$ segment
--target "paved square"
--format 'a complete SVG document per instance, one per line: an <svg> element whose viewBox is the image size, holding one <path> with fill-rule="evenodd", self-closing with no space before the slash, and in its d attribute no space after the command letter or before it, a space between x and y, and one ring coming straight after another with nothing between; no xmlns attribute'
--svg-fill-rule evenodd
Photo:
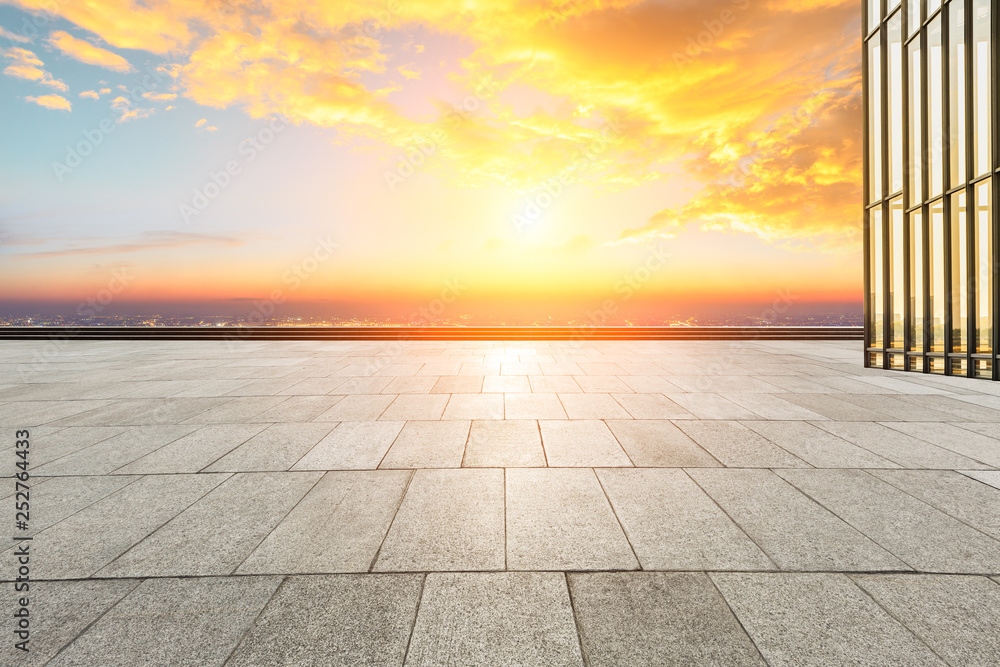
<svg viewBox="0 0 1000 667"><path fill-rule="evenodd" d="M12 647L14 594L7 596L0 664L22 665L422 665L427 664L664 665L1000 664L1000 390L990 382L863 369L857 342L702 342L62 342L54 355L46 342L11 342L0 345L0 429L6 434L0 502L14 520L14 431L30 430L31 566L31 650L27 655ZM0 580L8 587L16 576L13 538L0 538Z"/></svg>

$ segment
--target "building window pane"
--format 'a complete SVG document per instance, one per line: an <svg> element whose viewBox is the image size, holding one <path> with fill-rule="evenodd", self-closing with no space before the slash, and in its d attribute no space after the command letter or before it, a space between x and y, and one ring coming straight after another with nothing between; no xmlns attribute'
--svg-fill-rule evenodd
<svg viewBox="0 0 1000 667"><path fill-rule="evenodd" d="M930 16L941 7L941 0L927 0L927 16Z"/></svg>
<svg viewBox="0 0 1000 667"><path fill-rule="evenodd" d="M951 259L952 352L965 352L968 344L968 291L967 287L968 279L968 226L966 196L964 191L950 196Z"/></svg>
<svg viewBox="0 0 1000 667"><path fill-rule="evenodd" d="M922 20L920 9L921 9L921 0L908 0L907 34L910 35L914 34L920 27Z"/></svg>
<svg viewBox="0 0 1000 667"><path fill-rule="evenodd" d="M910 264L910 332L911 345L910 350L923 351L924 316L923 307L924 282L923 261L923 234L922 213L918 210L910 213L909 220L910 227L908 260Z"/></svg>
<svg viewBox="0 0 1000 667"><path fill-rule="evenodd" d="M888 133L890 162L889 163L889 191L893 193L901 191L903 187L903 66L902 58L903 54L901 13L897 12L888 24Z"/></svg>
<svg viewBox="0 0 1000 667"><path fill-rule="evenodd" d="M943 352L945 341L945 307L946 301L944 267L944 225L943 204L940 199L931 204L929 213L930 229L930 299L931 328L930 332L931 344L931 352Z"/></svg>
<svg viewBox="0 0 1000 667"><path fill-rule="evenodd" d="M991 156L990 87L990 0L974 0L973 48L973 106L974 122L973 127L974 137L973 141L975 153L974 160L976 175L983 175L990 170Z"/></svg>
<svg viewBox="0 0 1000 667"><path fill-rule="evenodd" d="M922 132L923 105L922 70L920 41L919 37L908 44L909 74L909 178L910 204L915 205L923 202L923 178L924 166Z"/></svg>
<svg viewBox="0 0 1000 667"><path fill-rule="evenodd" d="M976 352L990 352L992 348L993 319L992 308L994 286L992 277L993 271L991 209L991 183L987 179L976 186L975 232L976 254L976 305L977 333Z"/></svg>
<svg viewBox="0 0 1000 667"><path fill-rule="evenodd" d="M951 2L949 6L949 101L950 126L949 130L951 173L951 188L966 182L966 79L965 74L966 60L964 6L964 2Z"/></svg>
<svg viewBox="0 0 1000 667"><path fill-rule="evenodd" d="M904 345L904 306L905 302L904 279L905 260L906 256L904 242L904 212L902 198L896 198L890 204L890 244L891 254L888 260L890 264L890 301L892 309L891 318L891 334L892 338L888 347L902 349Z"/></svg>
<svg viewBox="0 0 1000 667"><path fill-rule="evenodd" d="M882 170L881 147L882 143L881 122L881 51L878 33L868 41L869 97L869 109L868 126L870 167L869 171L870 185L869 202L879 201L882 196Z"/></svg>
<svg viewBox="0 0 1000 667"><path fill-rule="evenodd" d="M881 18L881 8L882 0L866 0L868 9L867 14L867 30L870 32L876 28Z"/></svg>
<svg viewBox="0 0 1000 667"><path fill-rule="evenodd" d="M871 337L869 343L869 347L883 347L883 318L884 304L883 271L884 250L883 243L883 219L881 207L870 210L870 256L871 260L870 289L870 323Z"/></svg>
<svg viewBox="0 0 1000 667"><path fill-rule="evenodd" d="M943 76L943 52L941 26L941 19L939 15L931 23L927 31L929 104L928 119L929 132L928 151L928 167L930 179L930 196L933 197L941 194L943 190L944 154L943 114L944 104Z"/></svg>

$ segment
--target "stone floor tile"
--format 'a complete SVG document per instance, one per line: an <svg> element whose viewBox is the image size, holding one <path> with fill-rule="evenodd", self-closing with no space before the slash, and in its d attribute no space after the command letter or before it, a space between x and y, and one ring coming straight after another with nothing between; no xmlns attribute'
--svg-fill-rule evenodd
<svg viewBox="0 0 1000 667"><path fill-rule="evenodd" d="M449 395L435 394L408 394L398 396L386 409L378 419L383 420L398 421L415 420L436 420L441 418L449 399Z"/></svg>
<svg viewBox="0 0 1000 667"><path fill-rule="evenodd" d="M947 423L915 422L884 424L890 428L935 445L995 468L1000 467L1000 440Z"/></svg>
<svg viewBox="0 0 1000 667"><path fill-rule="evenodd" d="M255 472L288 470L318 443L332 431L335 424L328 422L306 422L304 423L279 423L271 425L207 467L205 472Z"/></svg>
<svg viewBox="0 0 1000 667"><path fill-rule="evenodd" d="M543 445L548 465L552 467L612 467L619 466L632 467L632 462L606 424L599 420L544 420L539 422Z"/></svg>
<svg viewBox="0 0 1000 667"><path fill-rule="evenodd" d="M478 394L482 392L483 382L483 376L459 375L453 376L442 376L437 378L430 392L434 394Z"/></svg>
<svg viewBox="0 0 1000 667"><path fill-rule="evenodd" d="M565 577L556 573L501 572L497 573L431 573L427 577L406 662L406 666L437 665L495 665L582 666L583 662Z"/></svg>
<svg viewBox="0 0 1000 667"><path fill-rule="evenodd" d="M964 470L960 472L966 476L976 480L984 484L1000 489L1000 471L974 471Z"/></svg>
<svg viewBox="0 0 1000 667"><path fill-rule="evenodd" d="M442 417L445 420L469 420L478 419L485 420L489 419L500 420L504 419L504 403L502 394L478 394L452 394Z"/></svg>
<svg viewBox="0 0 1000 667"><path fill-rule="evenodd" d="M486 375L484 379L482 390L485 393L522 393L527 394L531 392L530 384L527 377L523 375L502 375L496 376Z"/></svg>
<svg viewBox="0 0 1000 667"><path fill-rule="evenodd" d="M617 393L630 393L633 391L619 378L612 375L598 375L592 376L582 375L572 376L583 392L592 393L612 394Z"/></svg>
<svg viewBox="0 0 1000 667"><path fill-rule="evenodd" d="M815 426L906 468L968 469L985 468L985 465L954 452L913 437L878 423L870 422L826 421L814 423Z"/></svg>
<svg viewBox="0 0 1000 667"><path fill-rule="evenodd" d="M216 424L205 426L115 470L115 474L147 474L196 472L205 468L267 428L267 424Z"/></svg>
<svg viewBox="0 0 1000 667"><path fill-rule="evenodd" d="M100 571L98 577L205 576L231 574L317 482L322 473L316 472L296 473L242 473L232 476L156 531Z"/></svg>
<svg viewBox="0 0 1000 667"><path fill-rule="evenodd" d="M1000 665L1000 634L997 630L1000 625L1000 587L985 578L965 576L925 575L853 575L854 582L870 594L883 608L901 622L941 657L953 665Z"/></svg>
<svg viewBox="0 0 1000 667"><path fill-rule="evenodd" d="M391 377L374 376L376 377L355 377L349 378L335 388L336 394L350 395L371 394L388 393L385 390L392 381Z"/></svg>
<svg viewBox="0 0 1000 667"><path fill-rule="evenodd" d="M390 383L384 388L383 393L392 394L423 394L431 392L439 378L427 376L415 377L404 377L393 377Z"/></svg>
<svg viewBox="0 0 1000 667"><path fill-rule="evenodd" d="M227 478L225 474L200 474L196 475L167 475L147 476L96 502L42 531L36 536L37 544L45 544L32 557L32 577L38 579L81 578L90 576L160 527ZM1 556L9 560L12 556L9 550Z"/></svg>
<svg viewBox="0 0 1000 667"><path fill-rule="evenodd" d="M369 570L397 510L410 476L409 471L339 471L326 473L235 571L241 574L289 574L365 572Z"/></svg>
<svg viewBox="0 0 1000 667"><path fill-rule="evenodd" d="M504 570L504 471L494 469L460 469L456 470L416 470L372 569L378 571Z"/></svg>
<svg viewBox="0 0 1000 667"><path fill-rule="evenodd" d="M915 569L926 572L993 573L1000 571L1000 543L978 531L863 471L839 470L818 470L802 471L782 470L779 475Z"/></svg>
<svg viewBox="0 0 1000 667"><path fill-rule="evenodd" d="M721 393L720 395L730 401L753 412L765 420L822 420L823 416L783 399L780 394L756 393Z"/></svg>
<svg viewBox="0 0 1000 667"><path fill-rule="evenodd" d="M259 421L255 417L285 400L286 397L274 396L233 397L226 402L203 412L187 420L188 423L205 424L230 423L243 423L251 421Z"/></svg>
<svg viewBox="0 0 1000 667"><path fill-rule="evenodd" d="M445 363L435 362L433 363L425 363L417 373L418 376L437 376L458 375L461 365L460 363Z"/></svg>
<svg viewBox="0 0 1000 667"><path fill-rule="evenodd" d="M602 469L597 474L639 560L644 570L774 570L774 565L753 541L681 470L656 469L626 470Z"/></svg>
<svg viewBox="0 0 1000 667"><path fill-rule="evenodd" d="M360 575L292 576L284 581L226 664L231 667L266 665L402 665L416 614L423 580L423 575L380 574Z"/></svg>
<svg viewBox="0 0 1000 667"><path fill-rule="evenodd" d="M568 578L583 648L591 667L646 665L762 666L766 664L711 580L704 573L608 573L570 574Z"/></svg>
<svg viewBox="0 0 1000 667"><path fill-rule="evenodd" d="M143 457L156 450L196 431L198 427L190 425L159 425L128 428L122 433L40 466L33 470L33 474L44 475L100 475L109 473L132 461Z"/></svg>
<svg viewBox="0 0 1000 667"><path fill-rule="evenodd" d="M100 581L77 580L73 581L36 581L31 583L29 593L30 634L27 654L14 648L13 634L0 646L0 662L6 665L44 665L63 648L139 584L139 580L106 580ZM5 619L13 618L17 597L12 592L5 601Z"/></svg>
<svg viewBox="0 0 1000 667"><path fill-rule="evenodd" d="M391 445L404 426L404 422L362 421L360 422L342 422L303 456L292 466L292 470L368 470L377 468Z"/></svg>
<svg viewBox="0 0 1000 667"><path fill-rule="evenodd" d="M396 398L395 394L375 395L358 394L345 397L335 403L331 408L314 418L313 421L363 421L377 419Z"/></svg>
<svg viewBox="0 0 1000 667"><path fill-rule="evenodd" d="M610 394L575 394L571 393L559 397L569 419L574 420L599 419L628 419L632 417Z"/></svg>
<svg viewBox="0 0 1000 667"><path fill-rule="evenodd" d="M462 467L544 467L546 463L538 422L532 420L477 420L472 422Z"/></svg>
<svg viewBox="0 0 1000 667"><path fill-rule="evenodd" d="M566 412L557 394L507 393L504 396L506 419L566 419Z"/></svg>
<svg viewBox="0 0 1000 667"><path fill-rule="evenodd" d="M228 578L149 579L142 583L92 625L49 664L65 666L120 665L168 666L221 664L227 658L279 585L280 577L232 577Z"/></svg>
<svg viewBox="0 0 1000 667"><path fill-rule="evenodd" d="M471 423L468 419L459 421L410 421L406 423L379 465L380 468L456 468L461 466Z"/></svg>
<svg viewBox="0 0 1000 667"><path fill-rule="evenodd" d="M762 468L797 467L810 467L807 463L738 422L725 420L678 420L675 424L698 444L727 467Z"/></svg>
<svg viewBox="0 0 1000 667"><path fill-rule="evenodd" d="M866 449L862 448L804 421L746 421L743 425L812 466L822 468L899 468L897 464Z"/></svg>
<svg viewBox="0 0 1000 667"><path fill-rule="evenodd" d="M40 466L125 432L128 427L74 427L70 426L43 431L38 428L31 429L31 463L33 470L37 470Z"/></svg>
<svg viewBox="0 0 1000 667"><path fill-rule="evenodd" d="M635 466L640 467L717 467L722 465L669 420L637 420L607 420L607 424Z"/></svg>
<svg viewBox="0 0 1000 667"><path fill-rule="evenodd" d="M637 570L639 565L593 469L507 469L506 476L507 567L513 570Z"/></svg>
<svg viewBox="0 0 1000 667"><path fill-rule="evenodd" d="M943 664L928 647L885 611L843 574L712 573L711 577L769 665L791 667L861 664L921 666Z"/></svg>
<svg viewBox="0 0 1000 667"><path fill-rule="evenodd" d="M325 412L338 402L343 399L343 396L290 396L272 408L258 414L251 420L255 422L276 423L306 422L311 421L321 414Z"/></svg>
<svg viewBox="0 0 1000 667"><path fill-rule="evenodd" d="M689 474L778 566L783 570L835 571L907 570L907 565L832 513L806 496L773 472L766 470L703 469L688 469Z"/></svg>
<svg viewBox="0 0 1000 667"><path fill-rule="evenodd" d="M634 419L662 420L671 419L689 419L694 417L689 412L661 394L648 394L633 393L629 394L614 394L613 397L629 414Z"/></svg>
<svg viewBox="0 0 1000 667"><path fill-rule="evenodd" d="M830 420L841 422L872 422L884 420L890 418L885 413L864 407L841 399L841 394L801 394L789 393L780 396L785 400L816 413Z"/></svg>
<svg viewBox="0 0 1000 667"><path fill-rule="evenodd" d="M277 392L277 395L290 396L322 396L330 394L345 383L346 379L342 377L329 378L325 377L315 377L304 379L293 385Z"/></svg>
<svg viewBox="0 0 1000 667"><path fill-rule="evenodd" d="M582 393L582 389L572 376L564 375L535 375L529 377L529 382L532 393Z"/></svg>
<svg viewBox="0 0 1000 667"><path fill-rule="evenodd" d="M699 393L681 393L665 394L666 397L688 412L691 416L680 416L676 418L706 420L760 419L759 415L724 398L718 394L701 392Z"/></svg>

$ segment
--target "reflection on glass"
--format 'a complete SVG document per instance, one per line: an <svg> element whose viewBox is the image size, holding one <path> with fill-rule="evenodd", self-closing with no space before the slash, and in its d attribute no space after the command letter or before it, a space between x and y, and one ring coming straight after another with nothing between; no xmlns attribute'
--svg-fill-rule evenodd
<svg viewBox="0 0 1000 667"><path fill-rule="evenodd" d="M976 299L977 317L976 352L990 352L992 348L992 313L993 291L992 269L993 263L991 213L991 192L990 181L986 180L976 186L976 216L975 221L976 265Z"/></svg>
<svg viewBox="0 0 1000 667"><path fill-rule="evenodd" d="M883 270L882 271L884 254L883 239L883 224L881 208L877 208L870 210L870 253L871 263L870 286L870 323L871 337L869 347L882 347L883 341L883 313L884 309Z"/></svg>
<svg viewBox="0 0 1000 667"><path fill-rule="evenodd" d="M880 20L881 16L881 6L882 0L866 0L868 9L867 14L867 30L870 32L876 27Z"/></svg>
<svg viewBox="0 0 1000 667"><path fill-rule="evenodd" d="M951 187L958 186L966 181L966 109L965 66L966 61L964 7L963 2L952 2L949 6L949 92Z"/></svg>
<svg viewBox="0 0 1000 667"><path fill-rule="evenodd" d="M869 202L879 201L882 195L882 185L881 146L882 142L881 125L881 50L879 44L879 33L868 41L869 97L869 145L870 167L870 185Z"/></svg>
<svg viewBox="0 0 1000 667"><path fill-rule="evenodd" d="M913 205L921 203L923 199L923 184L922 180L923 170L922 113L923 98L922 81L922 69L920 43L920 39L915 39L908 45L909 71L909 182L910 199L909 203Z"/></svg>
<svg viewBox="0 0 1000 667"><path fill-rule="evenodd" d="M943 61L941 19L938 15L930 25L927 32L929 105L928 118L929 130L928 153L928 168L930 179L930 196L937 196L943 192L943 157L944 153L943 114L944 95L943 86Z"/></svg>
<svg viewBox="0 0 1000 667"><path fill-rule="evenodd" d="M922 218L922 214L919 209L910 213L909 217L910 233L909 238L910 242L908 257L910 264L910 337L911 341L910 350L922 350L924 325L923 298L924 290Z"/></svg>
<svg viewBox="0 0 1000 667"><path fill-rule="evenodd" d="M976 176L986 174L990 168L991 157L990 153L991 139L990 108L990 0L975 0L973 7L974 16L973 33L973 101L974 163Z"/></svg>
<svg viewBox="0 0 1000 667"><path fill-rule="evenodd" d="M894 193L903 190L903 105L902 20L901 13L897 12L888 22L888 133L890 162L889 163L889 190Z"/></svg>
<svg viewBox="0 0 1000 667"><path fill-rule="evenodd" d="M888 347L903 349L904 345L904 306L905 302L904 279L905 260L906 256L904 242L904 214L902 197L890 201L890 244L891 254L889 258L890 266L890 301L892 309L891 318L891 334L892 338Z"/></svg>
<svg viewBox="0 0 1000 667"><path fill-rule="evenodd" d="M920 12L921 6L921 0L908 0L908 5L907 9L908 13L908 22L907 35L912 35L918 30L921 24L921 16Z"/></svg>
<svg viewBox="0 0 1000 667"><path fill-rule="evenodd" d="M946 304L944 265L944 224L943 205L940 199L930 205L929 217L930 225L930 300L931 328L930 332L931 342L930 351L939 352L944 352L945 302Z"/></svg>
<svg viewBox="0 0 1000 667"><path fill-rule="evenodd" d="M968 225L965 191L950 196L951 260L952 333L952 352L964 352L967 348L968 338L967 334L968 300L968 271Z"/></svg>
<svg viewBox="0 0 1000 667"><path fill-rule="evenodd" d="M927 16L930 16L941 7L941 0L927 0Z"/></svg>

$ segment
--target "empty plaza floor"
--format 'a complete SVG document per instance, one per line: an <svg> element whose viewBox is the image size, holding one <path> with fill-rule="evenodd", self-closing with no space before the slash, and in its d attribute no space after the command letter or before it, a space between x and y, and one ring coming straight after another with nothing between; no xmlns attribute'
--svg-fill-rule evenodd
<svg viewBox="0 0 1000 667"><path fill-rule="evenodd" d="M3 665L997 665L1000 658L1000 383L863 369L859 342L405 342L140 342L8 341L0 345L0 507L4 620L0 661ZM14 477L21 449L28 452L30 515L26 530L16 530ZM16 613L28 596L30 653L15 650ZM13 592L23 545L29 544L30 593ZM28 430L28 448L15 446L18 430Z"/></svg>

